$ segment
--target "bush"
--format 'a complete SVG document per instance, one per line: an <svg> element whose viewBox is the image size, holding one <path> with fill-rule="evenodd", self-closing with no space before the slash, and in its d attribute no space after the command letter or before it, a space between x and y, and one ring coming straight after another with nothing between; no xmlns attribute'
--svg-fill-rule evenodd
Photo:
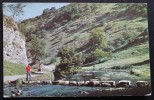
<svg viewBox="0 0 154 100"><path fill-rule="evenodd" d="M93 30L92 31L92 35L91 33L89 43L95 47L95 48L98 47L102 47L106 46L107 42L106 34L105 33L102 28L98 27L100 28L97 28Z"/></svg>
<svg viewBox="0 0 154 100"><path fill-rule="evenodd" d="M75 54L74 49L72 48L64 47L60 49L57 56L60 57L61 57L61 63L65 63L70 65L72 61L72 59Z"/></svg>
<svg viewBox="0 0 154 100"><path fill-rule="evenodd" d="M101 58L109 57L111 54L111 52L107 52L103 51L100 49L95 49L95 51L91 52L91 54L86 58L84 63L89 63L93 62L97 60L101 60Z"/></svg>
<svg viewBox="0 0 154 100"><path fill-rule="evenodd" d="M30 48L30 52L33 58L33 61L39 60L40 57L44 55L44 47L42 42L39 38L35 37L32 37L31 41L30 42L32 46Z"/></svg>
<svg viewBox="0 0 154 100"><path fill-rule="evenodd" d="M77 66L83 64L84 60L85 60L82 54L80 53L78 54L76 54L73 59L74 66L75 65Z"/></svg>
<svg viewBox="0 0 154 100"><path fill-rule="evenodd" d="M68 64L64 63L60 63L58 66L57 64L54 74L56 80L62 78L64 75L69 74L70 74L69 71L69 69Z"/></svg>
<svg viewBox="0 0 154 100"><path fill-rule="evenodd" d="M52 58L51 59L51 63L53 63L57 61L56 57Z"/></svg>
<svg viewBox="0 0 154 100"><path fill-rule="evenodd" d="M92 51L92 55L95 57L97 58L95 59L100 59L104 57L108 57L110 54L110 52L105 52L100 49L96 49L93 53Z"/></svg>
<svg viewBox="0 0 154 100"><path fill-rule="evenodd" d="M80 54L75 53L74 48L64 47L60 49L57 56L60 57L60 64L56 66L55 76L57 76L57 78L63 77L68 74L70 74L70 66L76 66L80 65L84 62L84 58L83 58L82 54L78 53Z"/></svg>

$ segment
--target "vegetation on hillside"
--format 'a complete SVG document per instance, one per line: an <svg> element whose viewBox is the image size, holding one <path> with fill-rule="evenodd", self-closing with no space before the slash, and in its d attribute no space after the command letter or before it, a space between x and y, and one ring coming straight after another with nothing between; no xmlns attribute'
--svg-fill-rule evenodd
<svg viewBox="0 0 154 100"><path fill-rule="evenodd" d="M92 34L90 36L89 43L93 48L94 46L94 49L102 47L102 48L106 46L107 42L106 34L105 33L101 27L99 28L95 28L97 29L92 30Z"/></svg>
<svg viewBox="0 0 154 100"><path fill-rule="evenodd" d="M74 72L76 73L80 70L81 66L84 66L83 69L92 69L94 64L96 68L99 68L98 65L102 65L105 68L111 68L117 66L125 67L125 65L129 65L145 61L150 58L146 55L149 53L148 44L149 46L148 39L148 34L149 33L145 32L148 26L147 15L147 4L143 3L122 3L118 4L102 3L72 3L59 9L51 8L53 9L45 9L42 15L37 17L26 20L20 23L20 28L26 37L28 52L34 49L32 43L32 38L36 36L39 40L44 42L42 46L44 47L44 52L42 55L38 55L37 58L40 58L40 61L44 63L50 62L50 63L55 61L59 58L60 60L56 67L56 71L55 73L57 77L62 77L70 74ZM40 50L40 45L36 45L36 49ZM142 66L146 66L143 62ZM28 57L32 59L32 56ZM110 65L112 66L107 66L107 64ZM36 43L41 44L41 42ZM35 53L31 52L33 54L35 55ZM134 61L130 60L133 59Z"/></svg>

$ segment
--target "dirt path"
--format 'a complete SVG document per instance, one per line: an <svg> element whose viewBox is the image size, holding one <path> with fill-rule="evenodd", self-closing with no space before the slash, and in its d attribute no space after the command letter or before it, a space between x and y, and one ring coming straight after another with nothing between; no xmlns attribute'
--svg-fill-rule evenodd
<svg viewBox="0 0 154 100"><path fill-rule="evenodd" d="M18 75L12 76L4 76L3 80L4 82L7 81L13 81L20 78L26 78L26 74L22 75ZM51 65L53 64L49 65L44 65L42 69L43 72L47 73L47 72L55 70L55 65ZM42 74L36 74L38 75L34 74L36 75L32 74L31 77L35 77L39 75L44 75Z"/></svg>
<svg viewBox="0 0 154 100"><path fill-rule="evenodd" d="M52 64L48 65L43 65L42 70L45 71L54 71L56 66Z"/></svg>
<svg viewBox="0 0 154 100"><path fill-rule="evenodd" d="M25 75L21 75L9 76L4 76L3 80L4 82L7 81L13 81L20 78L26 78L26 73ZM39 75L31 75L31 77L34 77Z"/></svg>

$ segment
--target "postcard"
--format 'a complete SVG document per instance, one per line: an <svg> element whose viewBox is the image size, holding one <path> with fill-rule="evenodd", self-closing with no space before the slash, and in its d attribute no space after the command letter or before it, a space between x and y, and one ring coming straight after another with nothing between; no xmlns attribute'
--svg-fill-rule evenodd
<svg viewBox="0 0 154 100"><path fill-rule="evenodd" d="M151 83L149 41L148 20L147 3L91 3L82 2L84 3L70 2L71 3L49 2L42 3L34 2L19 2L14 3L8 2L3 2L3 8L3 74L4 78L3 79L3 97L7 98L18 97L90 97L113 96L151 96Z"/></svg>

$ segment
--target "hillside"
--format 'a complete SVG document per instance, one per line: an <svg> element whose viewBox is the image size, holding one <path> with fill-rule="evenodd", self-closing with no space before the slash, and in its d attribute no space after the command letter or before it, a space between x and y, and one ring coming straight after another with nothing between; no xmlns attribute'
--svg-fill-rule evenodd
<svg viewBox="0 0 154 100"><path fill-rule="evenodd" d="M119 4L88 4L82 3L84 4L71 4L65 7L59 9L51 8L51 10L47 14L44 9L44 13L40 16L38 16L34 18L26 20L21 23L21 29L23 29L22 27L24 27L27 40L27 42L30 37L36 36L41 39L44 43L45 47L45 53L51 57L50 55L54 55L53 56L57 54L57 49L62 47L63 46L73 46L81 52L84 52L84 50L79 50L87 44L89 37L91 33L91 30L97 27L102 27L106 33L108 38L108 45L112 47L110 48L116 49L120 47L117 45L125 45L130 41L134 39L147 28L147 18L145 17L138 17L125 13L126 7L120 8L118 8ZM27 48L28 46L28 41L27 43ZM45 58L48 57L47 55Z"/></svg>
<svg viewBox="0 0 154 100"><path fill-rule="evenodd" d="M100 48L104 52L109 52L112 54L108 57L102 57L97 63L104 65L106 60L109 63L113 62L113 64L118 61L121 61L122 63L115 65L117 66L131 65L136 66L133 64L145 62L149 60L149 56L148 29L147 31L148 26L148 22L146 9L146 4L127 4L105 3L101 4L101 3L84 3L76 4L78 3L73 3L59 9L55 9L53 6L51 9L45 9L41 15L34 18L29 19L25 20L20 23L20 29L24 34L26 38L27 55L29 60L31 60L34 64L39 61L45 64L53 63L58 60L57 55L61 48L66 47L70 47L74 48L74 52L81 54L87 59L87 55L90 55L93 50L95 44L93 45L89 42L92 34L98 29L102 29L104 31L106 38L106 45ZM35 46L32 42L37 39L37 47L40 47L40 43L43 48L44 52L42 56L35 56L34 50ZM82 68L88 69L92 67L97 62L89 61L83 61ZM149 62L142 64L143 68L144 69L148 68L150 70L149 66ZM127 64L130 60L124 60L133 58L134 62ZM116 66L112 64L111 68ZM141 57L144 60L140 60ZM40 52L37 54L41 55ZM92 63L91 65L88 63ZM133 8L138 7L135 9Z"/></svg>

